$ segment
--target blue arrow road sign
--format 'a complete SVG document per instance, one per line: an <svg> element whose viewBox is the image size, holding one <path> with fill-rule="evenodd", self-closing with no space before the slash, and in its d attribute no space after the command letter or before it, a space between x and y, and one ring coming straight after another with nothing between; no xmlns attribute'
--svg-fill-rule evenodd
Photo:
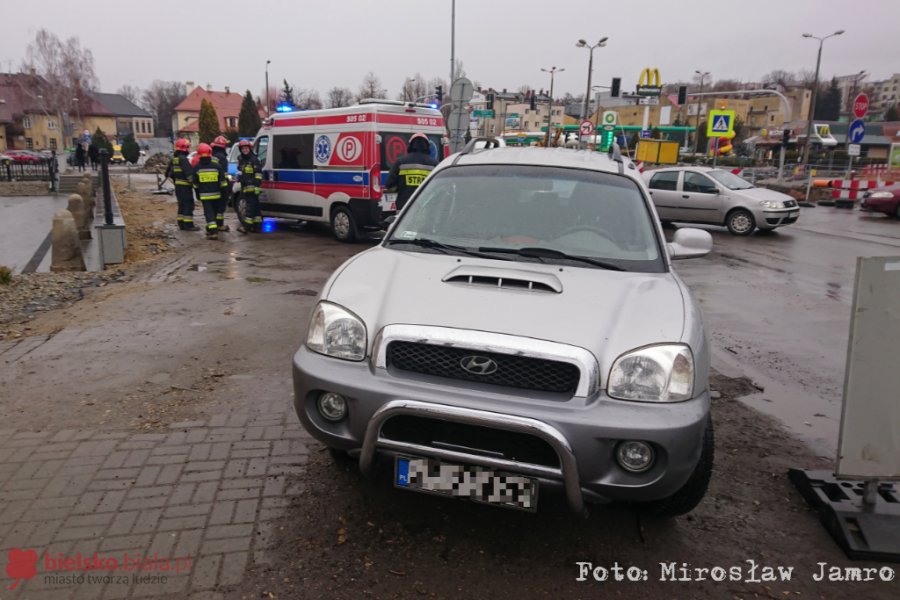
<svg viewBox="0 0 900 600"><path fill-rule="evenodd" d="M859 144L865 136L865 127L864 122L860 119L857 120L853 121L848 130L848 142L854 144Z"/></svg>

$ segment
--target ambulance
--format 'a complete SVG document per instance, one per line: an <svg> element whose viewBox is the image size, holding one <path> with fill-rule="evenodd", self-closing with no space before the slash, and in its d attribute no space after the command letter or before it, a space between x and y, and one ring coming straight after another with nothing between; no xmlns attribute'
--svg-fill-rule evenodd
<svg viewBox="0 0 900 600"><path fill-rule="evenodd" d="M395 195L383 191L392 164L406 153L408 139L416 132L424 133L429 141L432 155L439 160L450 154L441 111L424 104L372 99L350 107L273 114L265 121L253 143L253 149L262 166L263 178L260 206L263 217L329 223L336 238L344 242L353 242L366 230L380 229L385 219L396 212ZM239 218L243 219L244 203L239 200L234 206Z"/></svg>

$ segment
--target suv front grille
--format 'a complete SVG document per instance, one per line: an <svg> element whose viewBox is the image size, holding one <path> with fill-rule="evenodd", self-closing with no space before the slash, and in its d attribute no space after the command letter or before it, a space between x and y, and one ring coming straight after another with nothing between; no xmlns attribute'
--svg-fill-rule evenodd
<svg viewBox="0 0 900 600"><path fill-rule="evenodd" d="M573 394L579 382L580 372L578 367L570 363L515 355L484 352L468 349L394 340L387 346L387 365L395 369L453 379L545 392ZM483 374L474 373L463 368L463 360L474 356L483 364L487 358L496 366L495 371Z"/></svg>
<svg viewBox="0 0 900 600"><path fill-rule="evenodd" d="M527 434L430 418L407 415L401 415L390 418L382 425L381 434L382 438L437 448L454 450L475 455L499 458L525 463L554 467L560 467L559 459L553 448L544 440Z"/></svg>

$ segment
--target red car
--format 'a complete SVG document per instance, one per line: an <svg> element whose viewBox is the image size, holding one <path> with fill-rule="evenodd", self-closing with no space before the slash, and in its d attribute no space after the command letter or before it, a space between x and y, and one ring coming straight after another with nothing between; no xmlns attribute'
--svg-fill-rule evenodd
<svg viewBox="0 0 900 600"><path fill-rule="evenodd" d="M865 193L861 203L861 209L876 212L881 212L894 217L900 220L900 184L885 187L877 188Z"/></svg>
<svg viewBox="0 0 900 600"><path fill-rule="evenodd" d="M11 157L14 162L19 163L38 163L42 161L42 157L36 153L28 150L17 150L9 149L4 152L7 156Z"/></svg>

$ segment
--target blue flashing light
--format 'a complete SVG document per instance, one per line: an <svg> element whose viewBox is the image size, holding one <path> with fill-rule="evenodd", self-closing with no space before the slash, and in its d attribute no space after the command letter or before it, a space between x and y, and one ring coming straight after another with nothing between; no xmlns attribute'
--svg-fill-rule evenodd
<svg viewBox="0 0 900 600"><path fill-rule="evenodd" d="M280 104L276 106L276 111L279 112L291 112L295 109L292 105L288 104Z"/></svg>
<svg viewBox="0 0 900 600"><path fill-rule="evenodd" d="M262 226L262 231L265 233L272 233L275 229L275 224L274 220L264 219Z"/></svg>
<svg viewBox="0 0 900 600"><path fill-rule="evenodd" d="M430 106L431 108L435 109L439 108L439 104L435 103L431 103Z"/></svg>

